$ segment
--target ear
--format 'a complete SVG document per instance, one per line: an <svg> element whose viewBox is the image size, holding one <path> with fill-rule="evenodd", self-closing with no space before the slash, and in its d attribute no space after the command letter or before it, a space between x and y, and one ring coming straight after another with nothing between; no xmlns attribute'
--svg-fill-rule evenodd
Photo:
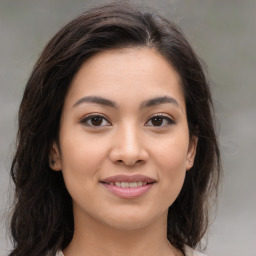
<svg viewBox="0 0 256 256"><path fill-rule="evenodd" d="M188 152L187 152L186 169L187 171L191 169L193 167L194 161L196 154L196 150L198 142L198 137L196 136L191 136L189 144Z"/></svg>
<svg viewBox="0 0 256 256"><path fill-rule="evenodd" d="M60 152L59 148L56 143L55 141L52 145L49 157L49 165L52 170L57 171L61 171L62 167L61 162Z"/></svg>

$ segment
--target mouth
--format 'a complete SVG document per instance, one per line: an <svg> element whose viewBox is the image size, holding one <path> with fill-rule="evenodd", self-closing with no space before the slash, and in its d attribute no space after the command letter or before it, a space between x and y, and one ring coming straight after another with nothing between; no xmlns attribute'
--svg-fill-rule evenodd
<svg viewBox="0 0 256 256"><path fill-rule="evenodd" d="M118 187L123 188L133 188L145 186L149 184L153 184L155 182L144 182L140 181L130 182L126 182L123 181L119 182L108 182L110 183L105 182L101 182L101 183L109 185Z"/></svg>
<svg viewBox="0 0 256 256"><path fill-rule="evenodd" d="M135 198L141 196L147 192L156 182L156 180L146 176L140 175L134 175L130 176L126 175L115 175L117 176L112 176L99 182L104 185L105 188L113 194L114 194L122 198Z"/></svg>
<svg viewBox="0 0 256 256"><path fill-rule="evenodd" d="M156 180L150 177L142 175L117 175L106 178L100 182L106 184L113 186L124 188L132 188L141 187L146 185L155 183L156 181Z"/></svg>

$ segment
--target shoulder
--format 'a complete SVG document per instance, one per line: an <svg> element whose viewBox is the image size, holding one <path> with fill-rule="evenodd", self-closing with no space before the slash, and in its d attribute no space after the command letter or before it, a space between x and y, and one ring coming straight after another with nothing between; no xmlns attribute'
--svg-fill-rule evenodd
<svg viewBox="0 0 256 256"><path fill-rule="evenodd" d="M188 256L208 256L206 255L201 253L187 246L185 248L185 255Z"/></svg>

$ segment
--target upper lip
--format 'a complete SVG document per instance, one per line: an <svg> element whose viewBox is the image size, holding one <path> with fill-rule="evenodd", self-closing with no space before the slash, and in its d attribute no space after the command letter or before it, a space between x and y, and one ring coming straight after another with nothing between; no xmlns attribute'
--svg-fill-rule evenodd
<svg viewBox="0 0 256 256"><path fill-rule="evenodd" d="M101 182L106 183L124 182L143 182L152 183L156 182L156 180L150 177L138 174L134 175L119 175L111 176L105 179L101 180Z"/></svg>

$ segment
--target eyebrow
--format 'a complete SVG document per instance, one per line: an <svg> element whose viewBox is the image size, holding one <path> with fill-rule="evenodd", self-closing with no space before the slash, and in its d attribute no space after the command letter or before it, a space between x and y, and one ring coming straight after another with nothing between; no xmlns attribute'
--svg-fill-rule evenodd
<svg viewBox="0 0 256 256"><path fill-rule="evenodd" d="M170 103L176 105L178 108L179 106L179 104L177 100L169 96L160 96L162 97L158 97L144 101L141 105L141 108L154 106L166 103Z"/></svg>
<svg viewBox="0 0 256 256"><path fill-rule="evenodd" d="M117 108L117 104L114 102L108 99L98 96L88 96L84 97L78 100L73 106L74 107L75 107L83 103L94 103L102 105L111 107L116 108Z"/></svg>
<svg viewBox="0 0 256 256"><path fill-rule="evenodd" d="M114 101L98 96L85 96L78 100L73 106L73 107L77 107L79 105L83 103L94 103L98 104L115 108L118 108L116 103ZM147 100L141 103L140 108L150 107L162 104L169 103L176 105L178 108L179 106L179 104L176 99L173 98L169 96L160 96L162 97L158 97Z"/></svg>

